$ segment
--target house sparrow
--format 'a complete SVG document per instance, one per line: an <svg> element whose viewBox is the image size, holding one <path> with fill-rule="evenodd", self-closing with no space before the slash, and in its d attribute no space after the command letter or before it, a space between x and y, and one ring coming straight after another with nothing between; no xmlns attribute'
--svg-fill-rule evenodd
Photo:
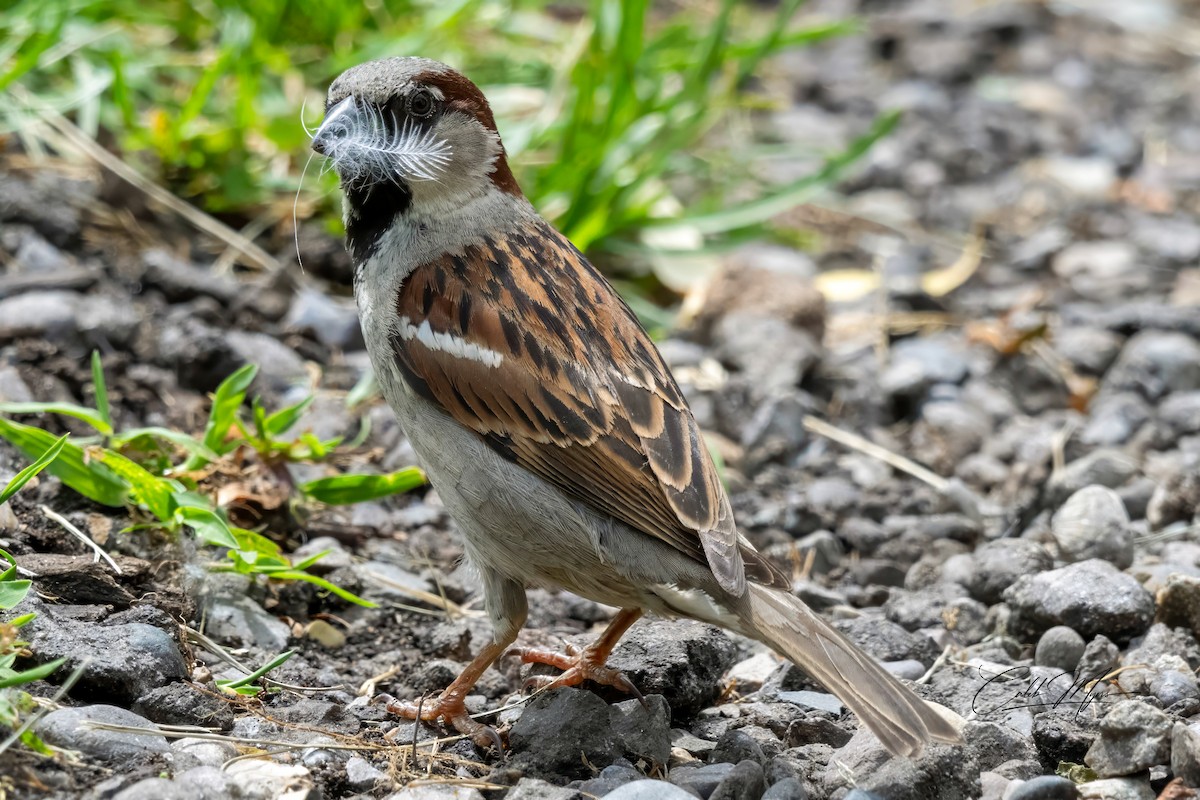
<svg viewBox="0 0 1200 800"><path fill-rule="evenodd" d="M420 708L391 702L388 708L409 718L442 719L483 746L500 743L493 730L469 718L463 701L483 671L510 648L527 616L527 586L559 587L621 610L594 645L564 654L521 648L514 650L525 662L549 663L564 670L551 685L576 685L587 679L636 693L631 683L604 662L622 634L646 611L703 620L762 641L796 663L840 697L894 754L915 755L928 741L961 742L953 712L922 700L789 593L789 581L742 536L697 424L654 344L616 292L578 250L535 211L514 180L486 98L470 80L443 64L422 58L391 58L362 64L343 73L329 89L324 120L312 139L312 149L332 160L345 195L345 224L363 333L378 381L435 487L462 532L467 556L480 573L494 638L435 701Z"/></svg>

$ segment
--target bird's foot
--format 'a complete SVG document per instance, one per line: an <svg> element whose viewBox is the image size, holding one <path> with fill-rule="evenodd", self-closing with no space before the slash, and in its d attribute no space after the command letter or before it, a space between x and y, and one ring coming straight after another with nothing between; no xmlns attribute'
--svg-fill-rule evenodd
<svg viewBox="0 0 1200 800"><path fill-rule="evenodd" d="M494 729L471 718L467 711L463 698L447 689L438 699L415 704L399 701L389 695L383 694L377 696L373 702L384 702L386 710L403 718L428 722L434 722L440 718L460 733L466 736L482 749L494 748L498 754L503 752L503 745L500 736Z"/></svg>
<svg viewBox="0 0 1200 800"><path fill-rule="evenodd" d="M610 686L633 696L646 706L644 696L631 681L620 671L606 666L602 655L591 648L582 649L568 644L564 653L538 648L517 647L510 649L506 655L517 655L523 663L545 664L564 670L559 676L532 676L526 681L525 688L539 689L578 685L587 680L601 685Z"/></svg>

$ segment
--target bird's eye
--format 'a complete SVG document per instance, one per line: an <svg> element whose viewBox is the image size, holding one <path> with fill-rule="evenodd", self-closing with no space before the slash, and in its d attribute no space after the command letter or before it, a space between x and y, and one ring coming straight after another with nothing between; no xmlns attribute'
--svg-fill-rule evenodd
<svg viewBox="0 0 1200 800"><path fill-rule="evenodd" d="M428 91L422 90L418 90L409 96L407 106L409 114L414 117L421 118L426 118L434 111L434 100L432 96Z"/></svg>

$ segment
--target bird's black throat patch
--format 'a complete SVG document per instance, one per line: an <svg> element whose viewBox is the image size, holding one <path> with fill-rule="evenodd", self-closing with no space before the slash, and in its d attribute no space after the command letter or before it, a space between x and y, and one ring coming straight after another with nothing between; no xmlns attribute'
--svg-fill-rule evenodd
<svg viewBox="0 0 1200 800"><path fill-rule="evenodd" d="M407 211L412 201L412 191L404 180L372 182L361 186L346 186L345 191L350 207L346 225L347 245L355 266L361 265L374 255L379 246L381 237L391 226L396 218Z"/></svg>

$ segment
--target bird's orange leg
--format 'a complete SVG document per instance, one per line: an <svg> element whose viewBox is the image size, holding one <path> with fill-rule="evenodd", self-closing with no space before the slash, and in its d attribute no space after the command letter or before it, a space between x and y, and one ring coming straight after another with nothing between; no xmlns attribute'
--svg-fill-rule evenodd
<svg viewBox="0 0 1200 800"><path fill-rule="evenodd" d="M461 733L469 737L482 748L494 747L498 753L503 750L501 739L494 729L476 721L469 716L464 701L482 674L505 650L511 644L511 640L503 642L494 642L485 647L465 668L435 701L419 704L403 703L387 695L379 695L376 700L384 702L387 710L407 719L418 719L431 722L441 718Z"/></svg>
<svg viewBox="0 0 1200 800"><path fill-rule="evenodd" d="M644 704L645 700L639 690L619 671L605 666L609 655L628 628L642 616L642 609L627 609L620 610L597 640L582 650L568 644L565 653L533 648L518 647L508 651L508 655L518 655L524 663L539 663L554 666L565 671L558 677L536 676L526 683L536 688L544 688L577 685L587 680L603 685L612 686L636 697Z"/></svg>

